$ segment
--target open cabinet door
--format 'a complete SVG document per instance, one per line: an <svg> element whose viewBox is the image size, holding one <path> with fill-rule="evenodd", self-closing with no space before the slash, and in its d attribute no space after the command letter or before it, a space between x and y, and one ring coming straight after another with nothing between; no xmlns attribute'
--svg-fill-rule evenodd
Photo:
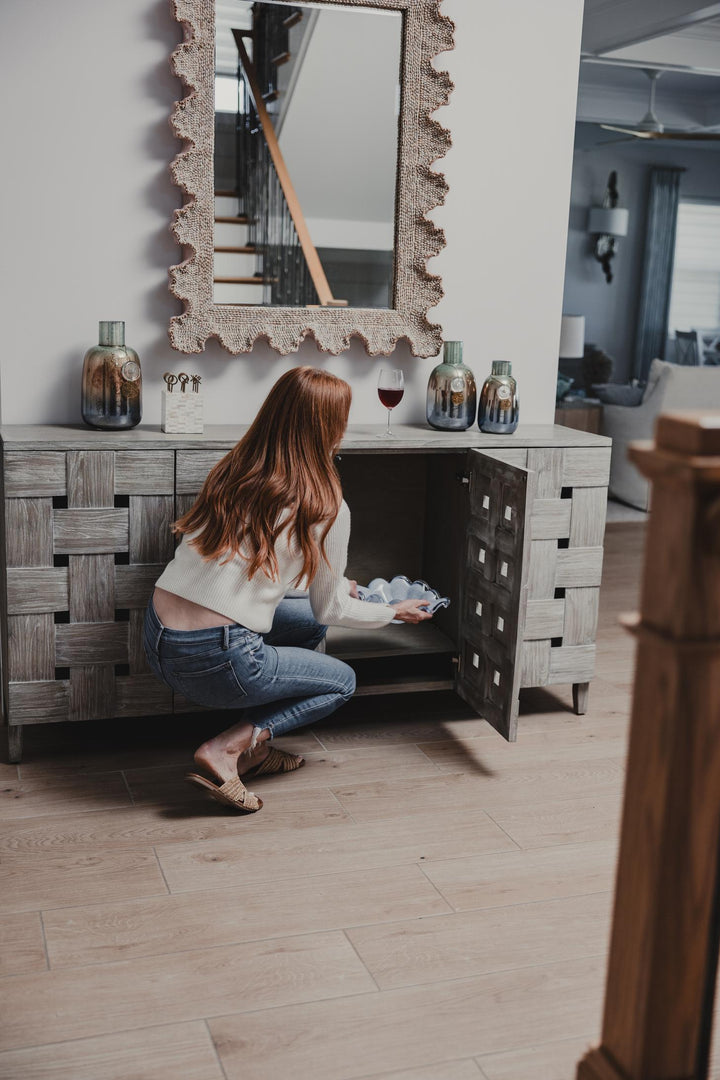
<svg viewBox="0 0 720 1080"><path fill-rule="evenodd" d="M456 688L461 697L510 742L516 739L522 644L525 620L530 539L529 533L534 474L525 469L501 462L477 450L469 450L467 464L469 505L465 549L465 566L462 582L459 662Z"/></svg>

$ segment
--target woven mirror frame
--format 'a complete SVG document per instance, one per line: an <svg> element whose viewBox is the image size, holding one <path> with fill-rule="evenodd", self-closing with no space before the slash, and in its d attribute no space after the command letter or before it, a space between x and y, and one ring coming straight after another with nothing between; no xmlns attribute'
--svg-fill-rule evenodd
<svg viewBox="0 0 720 1080"><path fill-rule="evenodd" d="M416 357L436 356L442 344L441 326L431 323L426 314L444 296L440 278L427 270L427 261L445 247L445 234L426 217L429 212L444 201L448 186L443 175L433 170L432 164L447 153L451 135L431 115L448 102L453 86L447 72L436 70L432 61L439 53L453 49L454 24L439 12L440 0L362 0L362 7L401 11L403 18L402 81L395 217L395 276L393 309L220 305L213 302L214 160L214 78L215 0L172 0L175 19L183 25L184 40L171 55L172 68L188 91L175 105L170 124L185 146L170 166L174 182L184 191L184 205L176 211L171 231L183 249L183 261L170 268L170 292L183 303L184 311L170 320L169 335L172 346L182 353L202 352L208 339L215 338L232 354L249 353L258 339L264 339L282 356L297 351L303 339L313 335L320 349L335 355L348 349L352 336L360 337L369 355L388 355L402 338ZM356 0L319 0L332 6L358 6Z"/></svg>

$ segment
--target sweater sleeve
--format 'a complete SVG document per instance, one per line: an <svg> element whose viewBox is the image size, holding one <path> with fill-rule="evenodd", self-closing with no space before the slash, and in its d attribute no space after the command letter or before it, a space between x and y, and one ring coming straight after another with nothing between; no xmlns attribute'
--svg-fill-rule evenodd
<svg viewBox="0 0 720 1080"><path fill-rule="evenodd" d="M326 537L325 549L329 565L322 559L317 573L309 588L309 598L314 615L320 623L345 627L375 629L388 625L396 615L392 606L363 601L350 596L350 585L345 573L350 532L350 512L344 500L337 517Z"/></svg>

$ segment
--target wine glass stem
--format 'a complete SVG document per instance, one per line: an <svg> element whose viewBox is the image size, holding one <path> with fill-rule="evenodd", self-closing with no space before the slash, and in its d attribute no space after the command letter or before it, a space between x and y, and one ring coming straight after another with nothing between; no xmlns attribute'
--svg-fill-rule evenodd
<svg viewBox="0 0 720 1080"><path fill-rule="evenodd" d="M387 411L387 433L389 436L390 432L390 427L391 411L389 408Z"/></svg>

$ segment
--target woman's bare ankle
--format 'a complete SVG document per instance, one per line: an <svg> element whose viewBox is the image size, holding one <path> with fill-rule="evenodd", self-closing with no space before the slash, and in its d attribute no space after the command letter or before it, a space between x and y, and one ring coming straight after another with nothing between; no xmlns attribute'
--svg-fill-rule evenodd
<svg viewBox="0 0 720 1080"><path fill-rule="evenodd" d="M268 753L267 742L271 733L266 729L260 729L247 725L247 730L236 731L228 738L223 737L224 733L202 744L195 753L194 758L196 764L211 771L224 782L238 776L238 760L242 755L246 768L249 759L258 764Z"/></svg>
<svg viewBox="0 0 720 1080"><path fill-rule="evenodd" d="M213 746L212 742L202 744L194 754L194 760L196 765L209 771L221 780L225 782L237 776L237 766L238 754L231 751Z"/></svg>

